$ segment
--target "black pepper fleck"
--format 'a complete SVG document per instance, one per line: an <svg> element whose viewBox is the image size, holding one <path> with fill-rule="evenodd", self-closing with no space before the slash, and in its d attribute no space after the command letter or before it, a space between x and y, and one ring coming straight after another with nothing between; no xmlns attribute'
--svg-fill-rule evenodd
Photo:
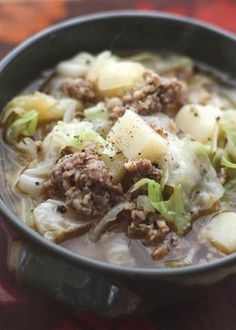
<svg viewBox="0 0 236 330"><path fill-rule="evenodd" d="M67 209L64 205L58 205L56 210L58 210L56 211L63 214L66 213Z"/></svg>

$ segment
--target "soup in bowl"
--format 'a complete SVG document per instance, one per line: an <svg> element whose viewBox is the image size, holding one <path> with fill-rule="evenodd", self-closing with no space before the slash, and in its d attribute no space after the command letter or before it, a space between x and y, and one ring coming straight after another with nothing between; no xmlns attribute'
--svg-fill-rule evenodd
<svg viewBox="0 0 236 330"><path fill-rule="evenodd" d="M3 112L2 157L9 160L3 170L13 182L8 181L20 218L45 238L85 255L105 261L123 265L145 267L177 267L206 262L236 251L236 215L235 210L236 156L236 89L229 85L210 70L204 70L189 57L173 54L138 53L124 58L106 50L96 55L82 52L58 64L44 81L10 100Z"/></svg>
<svg viewBox="0 0 236 330"><path fill-rule="evenodd" d="M116 13L73 20L50 29L14 51L2 64L2 74L0 85L6 87L2 99L1 132L2 210L7 220L40 246L46 248L46 252L35 252L33 247L17 253L17 271L35 286L43 289L78 307L113 316L138 311L148 311L176 301L192 298L208 286L234 272L234 253L236 249L235 176L236 170L235 142L236 108L235 85L232 78L236 68L228 60L230 52L223 52L220 57L211 57L209 53L224 43L227 50L236 48L234 38L227 34L184 19L144 13ZM82 37L86 28L89 34L92 25L100 39L99 46ZM201 36L203 43L211 42L208 54L194 46ZM35 269L52 269L45 273L45 281L37 276ZM155 30L158 41L155 48L151 39L146 36ZM129 31L114 40L121 25ZM80 278L81 286L71 276L72 272ZM104 26L110 26L110 33L104 34ZM50 51L42 57L41 51L46 49ZM166 38L159 32L165 27ZM49 285L55 281L62 284L58 286ZM104 297L102 304L95 297ZM141 38L133 38L140 31ZM186 40L186 31L191 31ZM29 70L24 70L28 62ZM175 33L182 37L176 39ZM159 297L153 306L153 300Z"/></svg>

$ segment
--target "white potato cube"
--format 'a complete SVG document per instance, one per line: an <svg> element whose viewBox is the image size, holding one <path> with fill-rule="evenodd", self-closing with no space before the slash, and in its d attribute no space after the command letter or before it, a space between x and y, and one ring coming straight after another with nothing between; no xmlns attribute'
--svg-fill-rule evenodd
<svg viewBox="0 0 236 330"><path fill-rule="evenodd" d="M98 81L98 88L101 90L107 90L114 89L122 87L128 87L133 86L134 83L141 80L144 71L144 67L138 63L126 61L118 62L113 61L109 61L106 66L105 64L99 74Z"/></svg>
<svg viewBox="0 0 236 330"><path fill-rule="evenodd" d="M162 163L164 156L167 152L167 142L162 136L157 133L147 124L143 121L141 117L132 111L127 110L123 116L116 122L109 133L107 138L108 142L112 143L116 149L120 150L127 158L133 160L137 159L144 158Z"/></svg>
<svg viewBox="0 0 236 330"><path fill-rule="evenodd" d="M128 161L126 157L121 153L119 153L114 156L115 157L110 157L107 155L102 155L102 158L109 172L111 173L112 177L112 183L115 184L119 183L122 179L126 171L124 167L124 164Z"/></svg>
<svg viewBox="0 0 236 330"><path fill-rule="evenodd" d="M178 128L182 130L184 133L188 133L194 140L204 143L211 141L213 138L214 130L223 112L217 107L209 105L204 106L200 105L186 105L180 109L175 119L176 124Z"/></svg>
<svg viewBox="0 0 236 330"><path fill-rule="evenodd" d="M215 216L207 226L205 230L205 234L208 240L217 248L221 251L225 253L229 253L236 252L236 213L232 212L224 212L220 214Z"/></svg>
<svg viewBox="0 0 236 330"><path fill-rule="evenodd" d="M86 78L94 83L98 91L101 95L114 96L119 96L123 95L124 91L131 89L136 83L143 80L143 74L145 70L144 66L142 64L130 61L119 61L116 57L112 56L110 51L104 51L96 57L89 69L87 73Z"/></svg>
<svg viewBox="0 0 236 330"><path fill-rule="evenodd" d="M112 61L114 60L111 55L111 52L109 51L104 51L98 55L92 63L88 70L87 75L86 73L86 78L94 83L96 82L99 76L100 72L104 66L109 62L107 61Z"/></svg>

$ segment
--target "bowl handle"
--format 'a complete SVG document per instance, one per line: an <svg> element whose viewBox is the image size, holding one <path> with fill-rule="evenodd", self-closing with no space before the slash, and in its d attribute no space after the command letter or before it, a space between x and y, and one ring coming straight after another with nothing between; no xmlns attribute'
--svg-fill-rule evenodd
<svg viewBox="0 0 236 330"><path fill-rule="evenodd" d="M50 295L73 307L93 312L108 317L114 317L134 313L137 309L141 300L135 293L130 291L125 285L120 283L112 278L82 269L77 266L72 265L54 256L51 256L38 249L19 240L15 240L12 244L11 250L8 254L8 261L9 269L15 273L18 279L30 288Z"/></svg>

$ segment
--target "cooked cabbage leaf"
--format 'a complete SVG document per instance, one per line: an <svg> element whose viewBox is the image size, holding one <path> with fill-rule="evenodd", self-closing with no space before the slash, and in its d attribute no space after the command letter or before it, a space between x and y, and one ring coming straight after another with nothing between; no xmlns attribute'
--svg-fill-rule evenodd
<svg viewBox="0 0 236 330"><path fill-rule="evenodd" d="M188 212L187 214L188 206L187 208L188 203L187 199L181 188L180 184L175 187L174 191L169 200L163 201L163 198L160 184L155 181L150 179L144 178L135 183L131 190L133 192L141 188L146 185L148 186L148 198L150 203L167 221L172 222L175 226L179 234L183 234L191 224L191 218Z"/></svg>
<svg viewBox="0 0 236 330"><path fill-rule="evenodd" d="M73 114L76 110L79 103L75 100L67 98L58 99L58 100L53 97L40 92L36 92L33 94L23 95L16 97L7 104L2 121L2 122L6 128L6 134L8 142L11 143L15 142L19 137L26 136L32 136L37 128L38 123L49 121L62 119L68 110ZM67 118L71 119L71 113L69 117L67 114Z"/></svg>
<svg viewBox="0 0 236 330"><path fill-rule="evenodd" d="M138 62L144 65L148 68L151 69L160 74L166 74L170 72L175 71L180 69L191 70L193 66L193 63L191 59L187 57L179 55L171 54L167 54L159 55L152 53L145 52L137 55L132 56L128 57L128 60Z"/></svg>
<svg viewBox="0 0 236 330"><path fill-rule="evenodd" d="M96 106L91 107L84 110L84 115L86 119L86 120L90 121L93 125L94 130L100 134L105 135L109 131L111 124L109 116L109 112L104 103L103 102L99 102Z"/></svg>
<svg viewBox="0 0 236 330"><path fill-rule="evenodd" d="M144 121L152 127L162 128L163 129L168 132L176 133L178 130L174 121L174 120L167 115L163 113L159 112L161 113L155 113L155 115L152 115L140 116Z"/></svg>
<svg viewBox="0 0 236 330"><path fill-rule="evenodd" d="M233 169L236 169L236 163L233 163L230 159L229 153L226 151L225 151L222 156L221 158L221 162L220 162L222 166Z"/></svg>
<svg viewBox="0 0 236 330"><path fill-rule="evenodd" d="M62 149L67 146L72 147L76 151L82 151L85 142L91 141L95 143L100 153L113 157L116 153L116 150L104 139L93 129L93 124L85 121L81 122L74 120L71 123L59 122L57 124L47 136L43 142L43 150L44 156L55 159L59 156Z"/></svg>
<svg viewBox="0 0 236 330"><path fill-rule="evenodd" d="M32 136L35 132L37 128L38 118L38 113L34 110L27 112L13 122L8 128L6 134L6 138L8 142L18 141L20 137L27 136Z"/></svg>
<svg viewBox="0 0 236 330"><path fill-rule="evenodd" d="M170 222L171 222L175 225L178 234L184 234L186 230L190 227L191 223L191 217L189 213L188 214L189 202L181 188L180 184L174 188L174 192L169 199L170 200L157 202L152 204L163 216L166 219Z"/></svg>
<svg viewBox="0 0 236 330"><path fill-rule="evenodd" d="M34 140L30 137L25 137L16 145L18 150L19 150L29 157L30 160L35 160L37 157L37 148Z"/></svg>
<svg viewBox="0 0 236 330"><path fill-rule="evenodd" d="M131 189L131 192L133 192L141 188L146 185L148 186L148 197L150 201L151 204L158 202L162 200L162 196L161 187L159 183L154 180L146 178L144 178L135 183Z"/></svg>
<svg viewBox="0 0 236 330"><path fill-rule="evenodd" d="M99 223L90 230L89 235L89 239L93 242L97 241L102 235L106 230L111 223L116 220L117 217L119 213L129 206L129 203L121 202L116 205L110 210L108 212L99 222Z"/></svg>
<svg viewBox="0 0 236 330"><path fill-rule="evenodd" d="M168 154L166 156L166 161L164 165L164 181L161 185L153 180L144 178L139 181L132 187L131 192L136 190L146 185L148 186L148 197L151 205L169 221L173 222L180 234L184 233L191 223L191 218L188 212L192 207L197 207L198 211L210 209L216 201L220 199L224 193L224 189L217 176L216 172L211 163L208 155L208 151L202 143L186 140L181 140L169 134ZM165 185L173 187L174 191L172 195L168 201L163 201L161 190Z"/></svg>
<svg viewBox="0 0 236 330"><path fill-rule="evenodd" d="M17 184L17 188L22 192L32 197L38 197L42 195L43 193L45 180L47 179L51 171L53 164L52 160L48 159L49 160L46 159L46 160L35 164L34 162L20 174Z"/></svg>
<svg viewBox="0 0 236 330"><path fill-rule="evenodd" d="M96 106L91 107L84 110L84 114L86 119L92 122L96 120L108 120L109 118L109 113L103 102L99 102Z"/></svg>
<svg viewBox="0 0 236 330"><path fill-rule="evenodd" d="M166 182L167 185L174 187L180 183L187 194L191 192L196 185L196 183L200 181L201 177L199 167L195 160L196 156L196 148L201 144L197 142L192 142L188 140L181 140L176 137L169 136L170 139L168 147L168 153L166 157L166 161L164 164L164 176L166 171L168 174Z"/></svg>
<svg viewBox="0 0 236 330"><path fill-rule="evenodd" d="M220 120L220 124L222 125L223 129L236 129L236 109L232 108L229 109L222 112L222 116Z"/></svg>
<svg viewBox="0 0 236 330"><path fill-rule="evenodd" d="M225 192L222 198L221 199L221 210L228 211L234 211L236 206L236 178L233 178L227 182L224 186Z"/></svg>
<svg viewBox="0 0 236 330"><path fill-rule="evenodd" d="M235 160L236 160L236 134L235 130L231 129L228 129L224 127L223 130L223 138L226 137L227 141L226 145L225 143L224 151L223 151L220 163L222 166L233 169L236 169L236 163L232 162Z"/></svg>
<svg viewBox="0 0 236 330"><path fill-rule="evenodd" d="M56 70L59 75L61 76L74 78L83 77L85 76L92 63L95 61L95 57L89 53L83 52L81 52L72 58L65 61L60 62L57 66Z"/></svg>
<svg viewBox="0 0 236 330"><path fill-rule="evenodd" d="M177 138L173 138L169 143L169 151L167 156L167 160L165 164L164 177L166 172L168 173L166 181L167 185L174 187L181 185L183 191L186 195L199 210L205 210L211 208L214 203L221 198L224 192L223 187L218 178L215 170L211 164L207 150L202 143L185 139L181 140Z"/></svg>
<svg viewBox="0 0 236 330"><path fill-rule="evenodd" d="M83 233L91 227L93 221L79 221L72 212L68 210L63 214L58 211L58 207L62 206L66 208L64 203L60 201L50 199L44 202L43 202L36 207L33 212L35 223L36 230L42 235L49 240L56 242L60 242L71 237L79 235Z"/></svg>

